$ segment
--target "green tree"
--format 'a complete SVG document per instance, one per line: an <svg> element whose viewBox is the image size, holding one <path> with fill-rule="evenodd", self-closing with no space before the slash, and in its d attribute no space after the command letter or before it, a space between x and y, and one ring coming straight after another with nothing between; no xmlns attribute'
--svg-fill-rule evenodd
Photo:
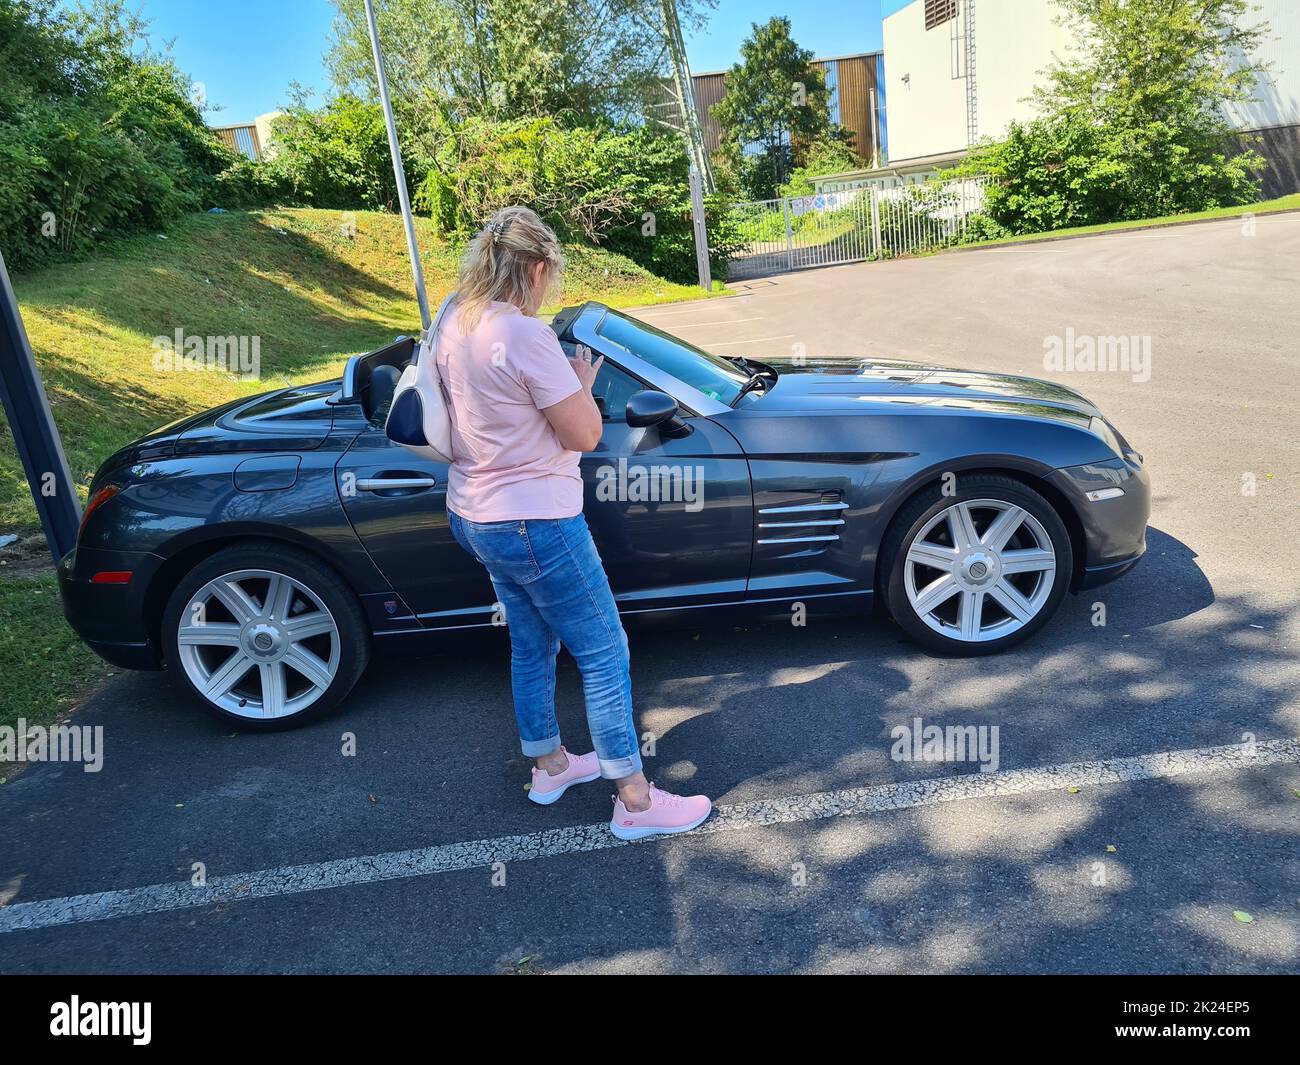
<svg viewBox="0 0 1300 1065"><path fill-rule="evenodd" d="M1056 0L1079 46L1067 60L1056 60L1033 97L1041 114L1027 123L1012 125L1005 140L976 149L959 173L986 173L995 179L988 193L988 212L995 221L1016 233L1184 212L1251 201L1259 192L1253 172L1263 160L1251 150L1243 151L1225 116L1228 105L1249 100L1264 67L1254 56L1268 24L1251 22L1249 0Z"/></svg>
<svg viewBox="0 0 1300 1065"><path fill-rule="evenodd" d="M394 96L422 128L477 117L499 120L569 115L581 120L637 114L650 85L667 70L659 0L386 0L378 5L376 15ZM362 0L333 0L337 10L328 64L336 84L363 97L372 97L375 88L372 57ZM683 28L700 28L717 0L677 0Z"/></svg>
<svg viewBox="0 0 1300 1065"><path fill-rule="evenodd" d="M94 241L146 226L153 227L239 191L220 180L239 159L206 128L201 112L190 97L190 83L170 58L147 47L146 24L119 0L98 0L81 9L45 0L0 0L0 245L10 266L19 269L86 250Z"/></svg>
<svg viewBox="0 0 1300 1065"><path fill-rule="evenodd" d="M294 87L294 103L273 122L272 134L278 151L265 168L276 181L291 192L294 200L316 207L338 209L396 209L397 197L384 120L379 104L360 100L347 92L331 99L320 109L309 108L304 90Z"/></svg>
<svg viewBox="0 0 1300 1065"><path fill-rule="evenodd" d="M786 181L793 166L800 161L803 147L832 135L824 73L812 64L813 52L800 47L792 38L790 19L775 16L762 25L755 23L741 47L741 60L727 72L725 96L711 110L723 131L722 152L738 174L743 188L759 199L772 195ZM745 153L755 145L759 150L757 162L745 163Z"/></svg>

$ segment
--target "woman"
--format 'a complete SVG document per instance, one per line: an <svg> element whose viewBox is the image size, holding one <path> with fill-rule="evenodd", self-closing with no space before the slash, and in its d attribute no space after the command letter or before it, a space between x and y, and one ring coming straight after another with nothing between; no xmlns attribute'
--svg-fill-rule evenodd
<svg viewBox="0 0 1300 1065"><path fill-rule="evenodd" d="M535 759L529 798L540 804L554 803L570 786L604 777L617 783L610 829L622 840L691 830L708 818L712 805L706 796L679 797L656 788L644 777L632 707L628 645L602 564L584 518L579 456L599 444L603 420L590 392L602 361L583 346L571 365L552 330L535 317L549 289L559 280L564 261L554 233L529 209L502 208L471 243L462 265L456 302L444 318L437 342L437 365L448 394L454 460L449 473L448 508L452 532L462 547L488 570L510 633L513 701L524 754ZM581 670L589 729L596 750L578 757L562 747L555 709L555 659L562 642Z"/></svg>

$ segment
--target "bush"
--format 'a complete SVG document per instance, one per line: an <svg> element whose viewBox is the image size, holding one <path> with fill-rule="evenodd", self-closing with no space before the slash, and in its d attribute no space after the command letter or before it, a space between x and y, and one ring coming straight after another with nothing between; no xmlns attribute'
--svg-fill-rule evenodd
<svg viewBox="0 0 1300 1065"><path fill-rule="evenodd" d="M443 134L428 174L416 190L415 206L429 213L442 232L462 237L479 228L498 208L516 203L533 207L565 241L583 240L621 253L661 276L688 283L696 278L687 160L680 140L668 133L644 127L586 126L566 128L550 117L497 123L474 118ZM714 269L720 275L734 247L723 203L713 197L706 207Z"/></svg>
<svg viewBox="0 0 1300 1065"><path fill-rule="evenodd" d="M267 162L256 162L241 156L216 177L214 186L209 196L209 205L231 209L261 207L292 200L292 193L278 172Z"/></svg>
<svg viewBox="0 0 1300 1065"><path fill-rule="evenodd" d="M946 176L988 175L985 212L993 223L1014 235L1166 215L1250 202L1258 196L1258 185L1251 172L1261 159L1250 151L1233 157L1227 148L1198 157L1181 145L1179 129L1158 121L1135 127L1109 127L1089 120L1074 111L1011 125L1004 141L978 147L964 163Z"/></svg>
<svg viewBox="0 0 1300 1065"><path fill-rule="evenodd" d="M330 100L321 110L311 110L301 99L272 122L272 134L277 154L266 164L267 184L305 205L333 209L396 209L398 201L382 108L346 93Z"/></svg>
<svg viewBox="0 0 1300 1065"><path fill-rule="evenodd" d="M813 143L805 152L804 162L793 170L789 181L778 192L783 197L800 197L810 195L816 191L812 178L861 169L864 163L844 139L824 139Z"/></svg>
<svg viewBox="0 0 1300 1065"><path fill-rule="evenodd" d="M1001 239L1011 235L1008 230L986 214L981 212L968 214L959 242L963 244L979 243L984 241Z"/></svg>
<svg viewBox="0 0 1300 1065"><path fill-rule="evenodd" d="M10 267L19 270L82 253L100 239L147 227L157 227L210 202L224 173L239 161L208 129L188 95L188 81L170 61L139 49L142 26L116 3L102 3L88 14L64 11L45 0L0 0L0 155L5 179L0 184L0 246Z"/></svg>

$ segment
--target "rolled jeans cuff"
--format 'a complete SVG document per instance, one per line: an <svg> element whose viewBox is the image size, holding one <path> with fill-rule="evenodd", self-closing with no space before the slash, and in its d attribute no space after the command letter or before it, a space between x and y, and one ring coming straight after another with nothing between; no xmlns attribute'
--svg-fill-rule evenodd
<svg viewBox="0 0 1300 1065"><path fill-rule="evenodd" d="M554 736L538 740L525 740L521 738L522 753L527 757L537 758L555 752L561 747L561 739L558 733Z"/></svg>
<svg viewBox="0 0 1300 1065"><path fill-rule="evenodd" d="M642 770L642 760L638 751L634 750L633 754L627 757L615 759L598 759L601 776L606 779L617 780L628 777Z"/></svg>

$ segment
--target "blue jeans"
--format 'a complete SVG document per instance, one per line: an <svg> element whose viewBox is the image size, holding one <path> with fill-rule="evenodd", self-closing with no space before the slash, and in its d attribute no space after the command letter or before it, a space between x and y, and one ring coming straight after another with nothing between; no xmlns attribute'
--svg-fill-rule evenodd
<svg viewBox="0 0 1300 1065"><path fill-rule="evenodd" d="M511 643L513 701L524 755L535 758L558 750L562 743L555 713L556 658L561 642L575 659L582 676L588 725L604 778L626 778L642 768L633 716L628 643L603 566L583 515L567 518L475 523L449 511L450 529L460 545L487 569L506 617Z"/></svg>

